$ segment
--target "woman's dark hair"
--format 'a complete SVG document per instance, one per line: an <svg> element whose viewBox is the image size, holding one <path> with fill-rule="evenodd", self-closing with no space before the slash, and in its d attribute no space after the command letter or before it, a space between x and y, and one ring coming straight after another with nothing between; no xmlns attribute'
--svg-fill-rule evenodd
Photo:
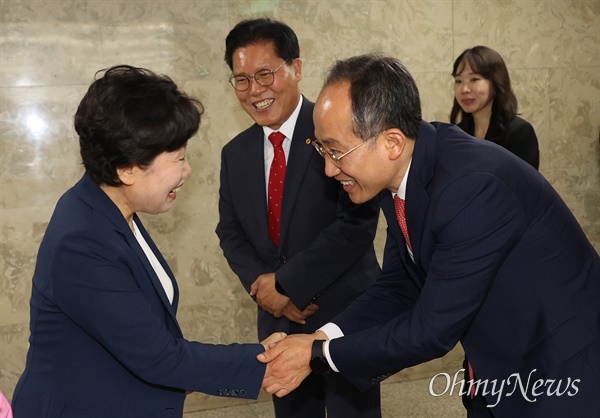
<svg viewBox="0 0 600 418"><path fill-rule="evenodd" d="M517 99L512 89L509 74L505 63L499 53L489 47L481 46L476 46L464 51L457 58L454 63L452 75L454 77L463 71L467 62L473 71L491 82L495 93L494 100L492 106L492 121L496 121L502 130L506 130L508 126L517 114ZM473 122L473 115L463 112L455 96L450 116L450 123L455 123L459 114L462 121L468 121L471 125Z"/></svg>
<svg viewBox="0 0 600 418"><path fill-rule="evenodd" d="M286 24L266 18L258 18L260 19L245 20L240 22L231 30L226 38L226 47L224 59L231 70L233 70L233 53L239 48L254 44L265 43L273 43L275 52L278 57L285 60L289 66L295 58L300 57L300 50L298 40L294 31Z"/></svg>
<svg viewBox="0 0 600 418"><path fill-rule="evenodd" d="M187 141L197 132L204 109L201 103L178 90L177 85L167 76L154 74L151 70L124 65L120 65L104 70L104 75L93 82L78 107L74 122L76 132L79 136L80 152L87 175L96 183L117 186L121 184L117 174L117 168L137 165L142 167L150 165L156 156L162 153L175 151L186 145Z"/></svg>
<svg viewBox="0 0 600 418"><path fill-rule="evenodd" d="M339 61L334 64L327 75L324 83L324 87L346 82L350 83L350 95L352 104L353 122L353 133L364 141L371 139L387 129L398 128L409 138L416 139L419 133L422 121L420 97L417 86L413 78L404 65L397 59L374 53L370 53Z"/></svg>

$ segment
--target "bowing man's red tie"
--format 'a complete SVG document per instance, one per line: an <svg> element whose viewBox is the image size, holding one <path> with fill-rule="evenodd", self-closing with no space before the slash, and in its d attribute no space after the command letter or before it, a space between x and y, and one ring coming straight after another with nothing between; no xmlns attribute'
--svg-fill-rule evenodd
<svg viewBox="0 0 600 418"><path fill-rule="evenodd" d="M408 233L405 212L405 200L401 199L398 195L395 195L394 198L395 209L398 222L403 235L408 246L412 250L412 245L411 245Z"/></svg>
<svg viewBox="0 0 600 418"><path fill-rule="evenodd" d="M269 235L278 247L280 239L280 225L282 197L286 170L286 160L282 145L285 135L280 132L272 132L268 138L274 147L274 156L270 170L268 188L268 219Z"/></svg>

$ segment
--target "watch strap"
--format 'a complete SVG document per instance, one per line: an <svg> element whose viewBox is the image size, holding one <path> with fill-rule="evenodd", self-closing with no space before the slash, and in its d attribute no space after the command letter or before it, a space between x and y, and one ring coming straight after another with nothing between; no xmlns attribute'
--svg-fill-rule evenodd
<svg viewBox="0 0 600 418"><path fill-rule="evenodd" d="M312 346L311 354L310 367L313 372L321 374L329 372L331 369L323 351L323 347L325 340L314 340Z"/></svg>

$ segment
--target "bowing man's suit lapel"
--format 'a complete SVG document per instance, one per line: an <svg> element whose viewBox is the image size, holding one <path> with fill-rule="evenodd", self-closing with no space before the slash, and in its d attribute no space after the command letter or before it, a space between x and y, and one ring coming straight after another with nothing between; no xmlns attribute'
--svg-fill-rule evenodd
<svg viewBox="0 0 600 418"><path fill-rule="evenodd" d="M427 191L427 187L433 176L435 163L435 142L436 132L434 126L422 121L420 133L414 147L410 172L407 179L406 200L406 215L408 231L416 264L422 279L427 275L423 268L421 257L423 249L421 247L425 231L429 231L429 226L425 225L426 214L426 210L429 206L429 195Z"/></svg>
<svg viewBox="0 0 600 418"><path fill-rule="evenodd" d="M407 248L406 240L405 240L400 228L397 218L392 194L388 191L383 191L380 195L380 205L386 217L388 227L391 231L393 236L396 237L397 246L399 250L399 255L411 279L417 284L418 288L423 288L423 282L418 273L418 268L411 258ZM409 235L411 240L413 240L412 235Z"/></svg>
<svg viewBox="0 0 600 418"><path fill-rule="evenodd" d="M430 232L430 225L425 224L430 201L427 189L433 176L435 164L435 145L436 131L434 127L426 122L422 122L420 132L414 148L410 170L408 174L405 199L406 205L405 210L407 227L412 247L414 263L406 248L406 243L397 221L392 194L386 191L381 193L381 205L388 220L388 227L392 229L398 241L398 245L401 249L400 255L411 276L417 283L419 287L423 287L428 272L423 264L423 253L426 249L422 248L423 234Z"/></svg>

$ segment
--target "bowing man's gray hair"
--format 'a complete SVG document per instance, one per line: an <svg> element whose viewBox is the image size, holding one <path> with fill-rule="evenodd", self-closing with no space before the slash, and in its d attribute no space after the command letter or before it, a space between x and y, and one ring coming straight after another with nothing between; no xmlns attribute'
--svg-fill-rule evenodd
<svg viewBox="0 0 600 418"><path fill-rule="evenodd" d="M420 130L422 116L419 92L414 79L403 64L397 59L372 53L337 61L330 70L325 80L323 87L345 82L349 82L353 116L353 133L364 141L371 139L385 130L392 128L399 128L408 138L416 139Z"/></svg>

